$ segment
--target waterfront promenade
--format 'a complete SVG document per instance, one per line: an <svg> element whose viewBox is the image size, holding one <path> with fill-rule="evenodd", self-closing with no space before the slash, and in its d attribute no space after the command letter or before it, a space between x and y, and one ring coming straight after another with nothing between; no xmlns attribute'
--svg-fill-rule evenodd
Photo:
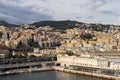
<svg viewBox="0 0 120 80"><path fill-rule="evenodd" d="M55 61L42 61L44 62L40 61L42 62L34 62L24 63L10 64L0 65L0 70L3 70L8 69L9 70L13 68L15 69L19 69L23 67L24 69L24 67L29 68L29 66L43 66L50 65L54 66L55 65Z"/></svg>

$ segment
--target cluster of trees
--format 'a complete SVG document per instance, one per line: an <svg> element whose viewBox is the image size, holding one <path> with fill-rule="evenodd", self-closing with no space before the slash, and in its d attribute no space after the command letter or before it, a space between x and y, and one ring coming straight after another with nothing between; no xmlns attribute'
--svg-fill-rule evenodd
<svg viewBox="0 0 120 80"><path fill-rule="evenodd" d="M76 21L67 20L63 21L44 21L36 22L29 25L31 25L35 26L30 28L33 29L36 27L39 28L37 27L44 26L50 26L56 28L54 29L58 29L63 30L72 28L77 27L79 27L83 29L91 29L97 31L104 31L104 30L108 31L111 25L97 24L92 24L92 23L88 26L90 27L85 26L86 23L78 22ZM1 20L0 22L0 26L1 25L8 27L17 27L22 25L11 24L5 21ZM81 25L76 25L76 23L80 24ZM113 24L112 26L114 26Z"/></svg>
<svg viewBox="0 0 120 80"><path fill-rule="evenodd" d="M50 26L55 28L56 29L64 30L67 29L74 28L76 23L80 23L81 22L74 21L66 20L64 21L42 21L33 23L32 25L35 25L36 27L45 26ZM83 23L81 23L81 24L82 24Z"/></svg>
<svg viewBox="0 0 120 80"><path fill-rule="evenodd" d="M62 54L66 54L70 56L74 55L75 54L71 51L68 51L64 53L59 53Z"/></svg>
<svg viewBox="0 0 120 80"><path fill-rule="evenodd" d="M97 24L92 24L92 23L88 26L90 27L85 26L86 23L79 22L75 21L66 20L64 21L44 21L36 22L31 25L33 25L37 27L44 26L50 26L55 28L56 29L65 30L66 29L70 29L71 27L71 29L75 27L78 27L82 29L91 29L97 31L102 31L107 30L108 31L111 25ZM79 25L76 25L77 22Z"/></svg>
<svg viewBox="0 0 120 80"><path fill-rule="evenodd" d="M80 38L84 40L89 40L93 38L94 37L96 36L89 33L87 33L85 34L80 35Z"/></svg>

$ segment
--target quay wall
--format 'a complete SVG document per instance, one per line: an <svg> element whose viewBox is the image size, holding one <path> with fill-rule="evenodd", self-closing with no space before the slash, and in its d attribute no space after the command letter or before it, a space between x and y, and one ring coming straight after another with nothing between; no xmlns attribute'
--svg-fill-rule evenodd
<svg viewBox="0 0 120 80"><path fill-rule="evenodd" d="M120 80L120 77L111 76L109 75L105 75L101 74L93 73L86 72L73 70L67 69L58 68L54 68L55 71L59 71L64 72L76 74L84 75L96 77L105 78L111 80Z"/></svg>
<svg viewBox="0 0 120 80"><path fill-rule="evenodd" d="M104 78L102 79L116 80L120 80L120 77L113 76L100 74L95 73L91 73L87 72L79 71L67 69L62 68L58 67L53 67L49 68L45 68L31 69L27 69L27 71L21 71L24 72L37 72L50 71L57 71L69 73L77 74L90 76L95 77ZM0 76L13 74L22 73L20 72L11 72L9 73L2 73L4 74L0 73Z"/></svg>

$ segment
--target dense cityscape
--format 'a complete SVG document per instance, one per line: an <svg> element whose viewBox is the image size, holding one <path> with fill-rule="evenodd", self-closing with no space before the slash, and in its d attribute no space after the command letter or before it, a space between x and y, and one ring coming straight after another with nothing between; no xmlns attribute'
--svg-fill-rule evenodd
<svg viewBox="0 0 120 80"><path fill-rule="evenodd" d="M0 80L120 80L120 8L119 10L120 4L120 0L0 0Z"/></svg>
<svg viewBox="0 0 120 80"><path fill-rule="evenodd" d="M68 69L72 69L77 70L94 73L104 74L116 76L119 76L120 72L120 28L119 26L111 25L103 30L93 30L95 29L94 27L90 27L91 24L86 23L83 25L84 24L74 23L75 27L68 29L60 30L62 29L57 29L48 25L49 26L42 26L38 27L38 28L33 25L27 24L22 25L18 27L10 27L0 26L0 65L2 66L7 65L21 64L25 64L30 63L32 66L32 62L43 62L56 61L58 64L57 65L64 67ZM1 67L1 71L6 71L10 69L2 69L2 67ZM95 25L99 25L99 29L102 27L99 23ZM53 64L49 64L47 65L51 65ZM21 68L25 68L27 67L23 67ZM80 27L82 26L83 28Z"/></svg>

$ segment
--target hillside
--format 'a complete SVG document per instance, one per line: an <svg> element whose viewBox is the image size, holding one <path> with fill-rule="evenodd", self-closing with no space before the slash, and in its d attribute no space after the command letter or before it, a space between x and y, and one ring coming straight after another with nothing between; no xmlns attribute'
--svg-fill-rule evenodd
<svg viewBox="0 0 120 80"><path fill-rule="evenodd" d="M56 28L54 29L59 29L63 30L68 29L75 27L75 25L76 23L83 24L83 23L75 21L65 20L67 21L42 21L33 23L32 25L36 25L34 26L38 27L42 26L40 27L45 26L50 26Z"/></svg>
<svg viewBox="0 0 120 80"><path fill-rule="evenodd" d="M78 27L82 29L90 29L98 31L102 31L106 30L107 31L110 27L111 25L98 24L90 23L91 24L85 23L74 21L67 20L65 21L44 21L36 22L30 25L33 25L37 27L38 29L38 27L49 26L53 27L53 28L62 30L69 29L76 27ZM114 26L113 24L112 26Z"/></svg>
<svg viewBox="0 0 120 80"><path fill-rule="evenodd" d="M3 20L0 20L0 26L13 27L17 27L19 25L11 24Z"/></svg>
<svg viewBox="0 0 120 80"><path fill-rule="evenodd" d="M28 25L32 25L36 27L36 28L40 27L49 26L53 27L55 29L65 30L66 29L71 29L75 27L77 27L83 29L89 29L97 31L108 31L108 30L111 26L114 27L117 25L110 25L100 24L96 23L98 24L92 23L84 23L76 21L64 20L66 21L43 21L35 22L31 24ZM1 20L0 23L0 27L2 25L7 27L11 27L22 26L20 25L11 24L5 21ZM118 26L116 27L120 27L120 26Z"/></svg>

